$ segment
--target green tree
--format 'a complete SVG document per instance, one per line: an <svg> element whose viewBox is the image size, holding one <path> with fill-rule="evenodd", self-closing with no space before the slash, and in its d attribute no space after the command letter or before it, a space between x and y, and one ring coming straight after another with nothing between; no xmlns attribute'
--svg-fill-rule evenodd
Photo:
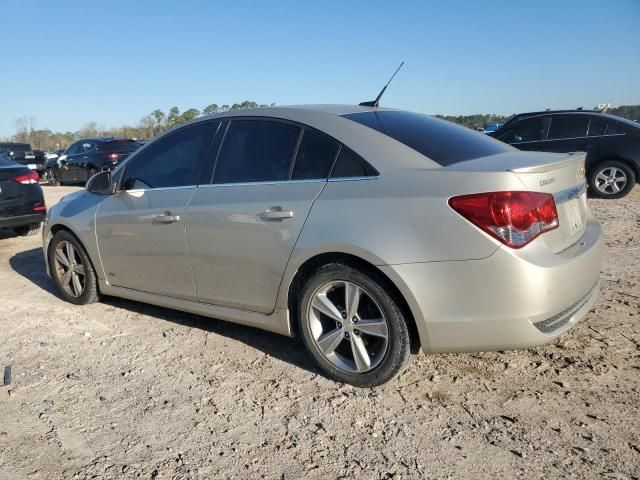
<svg viewBox="0 0 640 480"><path fill-rule="evenodd" d="M166 118L165 114L162 110L158 109L157 109L153 111L151 115L152 115L155 121L155 126L154 130L156 134L164 130L165 124L165 118Z"/></svg>
<svg viewBox="0 0 640 480"><path fill-rule="evenodd" d="M189 121L199 116L201 112L197 109L193 108L186 110L182 115L180 115L176 123L180 123Z"/></svg>
<svg viewBox="0 0 640 480"><path fill-rule="evenodd" d="M178 107L177 106L173 106L169 111L167 118L167 127L171 127L178 122L178 120L180 117L180 111Z"/></svg>
<svg viewBox="0 0 640 480"><path fill-rule="evenodd" d="M213 114L218 113L219 109L219 106L216 104L211 104L204 108L204 110L202 112L203 115L209 115Z"/></svg>

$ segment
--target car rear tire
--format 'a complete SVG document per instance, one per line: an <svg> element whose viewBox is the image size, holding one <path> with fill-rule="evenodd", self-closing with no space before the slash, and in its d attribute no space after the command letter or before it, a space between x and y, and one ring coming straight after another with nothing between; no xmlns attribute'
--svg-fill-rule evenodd
<svg viewBox="0 0 640 480"><path fill-rule="evenodd" d="M596 165L589 178L589 185L591 193L596 197L614 199L621 198L628 194L636 183L635 173L631 167L623 162L615 160L608 160Z"/></svg>
<svg viewBox="0 0 640 480"><path fill-rule="evenodd" d="M411 337L407 322L396 299L388 293L388 281L380 274L372 270L362 270L343 263L332 263L321 267L304 280L298 310L299 331L308 350L322 371L332 379L359 387L374 387L387 382L404 370L411 356Z"/></svg>
<svg viewBox="0 0 640 480"><path fill-rule="evenodd" d="M98 173L99 173L98 170L92 167L88 170L87 179L88 180L90 179Z"/></svg>
<svg viewBox="0 0 640 480"><path fill-rule="evenodd" d="M55 234L49 245L48 258L50 270L58 291L65 300L73 304L82 305L93 303L99 300L99 296L95 271L91 262L83 247L77 239L67 231L61 230Z"/></svg>
<svg viewBox="0 0 640 480"><path fill-rule="evenodd" d="M35 223L31 224L18 227L14 227L14 230L17 235L22 236L32 236L38 233L38 232L40 228L40 223Z"/></svg>

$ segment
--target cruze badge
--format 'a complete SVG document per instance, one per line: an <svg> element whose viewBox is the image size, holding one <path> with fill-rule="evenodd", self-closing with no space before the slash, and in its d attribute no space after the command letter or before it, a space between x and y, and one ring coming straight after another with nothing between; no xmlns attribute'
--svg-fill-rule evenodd
<svg viewBox="0 0 640 480"><path fill-rule="evenodd" d="M553 177L545 179L544 179L539 182L540 187L545 186L553 183L557 180Z"/></svg>
<svg viewBox="0 0 640 480"><path fill-rule="evenodd" d="M579 179L585 178L585 168L586 167L583 166L579 167L576 173L576 178Z"/></svg>

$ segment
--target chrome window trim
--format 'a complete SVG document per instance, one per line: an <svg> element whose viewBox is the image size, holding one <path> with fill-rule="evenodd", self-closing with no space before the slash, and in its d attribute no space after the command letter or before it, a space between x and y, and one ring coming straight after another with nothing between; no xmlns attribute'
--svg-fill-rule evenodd
<svg viewBox="0 0 640 480"><path fill-rule="evenodd" d="M318 179L311 179L289 180L267 181L248 182L228 183L206 184L201 184L196 187L198 188L224 187L237 186L244 186L267 185L294 184L315 183L326 183L328 179L324 178Z"/></svg>
<svg viewBox="0 0 640 480"><path fill-rule="evenodd" d="M581 183L560 191L553 194L554 200L557 206L558 205L574 199L579 198L582 194L586 192L587 186L586 182L581 182Z"/></svg>
<svg viewBox="0 0 640 480"><path fill-rule="evenodd" d="M371 180L375 180L380 178L380 174L375 176L371 176L349 177L340 177L332 178L328 179L328 182L335 182L352 181Z"/></svg>
<svg viewBox="0 0 640 480"><path fill-rule="evenodd" d="M567 140L590 139L594 139L604 137L609 137L622 136L627 134L625 133L617 133L619 134L602 135L586 137L571 137L551 139L543 140L539 140L523 142L515 142L509 145L517 145L533 143L547 142Z"/></svg>
<svg viewBox="0 0 640 480"><path fill-rule="evenodd" d="M119 190L114 194L127 193L140 193L157 191L161 191L174 190L183 189L187 190L190 189L194 189L198 187L197 185L190 185L186 186L163 187L153 188L144 188L124 190Z"/></svg>

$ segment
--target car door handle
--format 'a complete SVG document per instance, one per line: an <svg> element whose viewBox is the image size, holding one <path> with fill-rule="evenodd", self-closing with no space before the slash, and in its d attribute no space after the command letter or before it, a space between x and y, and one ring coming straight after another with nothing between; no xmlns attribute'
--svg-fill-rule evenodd
<svg viewBox="0 0 640 480"><path fill-rule="evenodd" d="M294 218L294 212L290 210L282 210L282 207L276 206L275 207L271 207L262 212L258 213L258 218L264 221L279 221L290 218Z"/></svg>
<svg viewBox="0 0 640 480"><path fill-rule="evenodd" d="M178 215L171 215L168 211L167 213L156 216L153 220L154 223L167 224L174 223L180 221L181 217Z"/></svg>
<svg viewBox="0 0 640 480"><path fill-rule="evenodd" d="M588 143L583 143L585 144L580 144L576 147L579 149L588 149L592 147L592 144Z"/></svg>

